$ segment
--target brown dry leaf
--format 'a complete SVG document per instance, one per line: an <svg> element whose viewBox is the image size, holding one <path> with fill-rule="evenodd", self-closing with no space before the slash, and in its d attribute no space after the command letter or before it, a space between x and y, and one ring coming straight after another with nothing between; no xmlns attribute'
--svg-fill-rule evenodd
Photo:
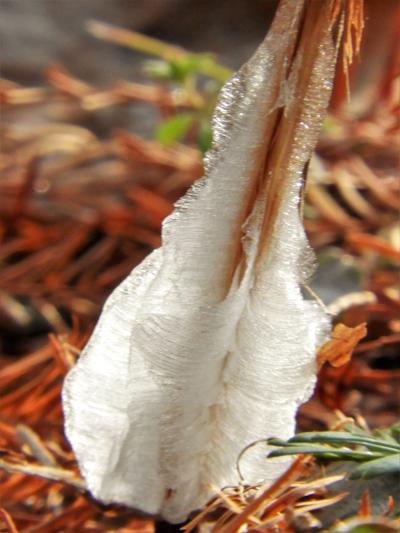
<svg viewBox="0 0 400 533"><path fill-rule="evenodd" d="M360 324L355 327L349 327L341 323L338 323L333 330L331 335L331 339L324 344L319 350L317 356L317 362L319 367L328 362L335 367L339 367L347 363L351 358L353 350L360 340L366 336L367 332L366 324L364 323Z"/></svg>
<svg viewBox="0 0 400 533"><path fill-rule="evenodd" d="M341 59L343 72L345 77L346 89L348 97L350 93L349 72L349 66L353 63L354 57L359 55L364 25L364 4L363 0L346 0L347 4L343 19L342 20L344 32L344 37L342 42ZM331 19L334 20L340 15L343 2L340 0L334 0L332 7Z"/></svg>
<svg viewBox="0 0 400 533"><path fill-rule="evenodd" d="M350 232L346 237L347 243L355 250L361 252L369 252L367 251L375 252L385 257L394 261L400 261L400 251L380 237L364 233L354 232Z"/></svg>
<svg viewBox="0 0 400 533"><path fill-rule="evenodd" d="M9 533L18 533L18 531L12 518L9 514L5 509L1 508L0 511L0 518L4 523Z"/></svg>
<svg viewBox="0 0 400 533"><path fill-rule="evenodd" d="M361 499L358 511L358 516L361 517L367 517L371 516L371 504L370 495L368 489L366 489L363 493Z"/></svg>

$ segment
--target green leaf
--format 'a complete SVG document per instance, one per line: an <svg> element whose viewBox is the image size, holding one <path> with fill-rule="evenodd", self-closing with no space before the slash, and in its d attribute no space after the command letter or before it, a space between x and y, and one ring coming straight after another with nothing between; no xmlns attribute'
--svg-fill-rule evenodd
<svg viewBox="0 0 400 533"><path fill-rule="evenodd" d="M382 529L380 528L374 526L376 525L363 524L361 525L357 525L353 527L349 527L348 529L344 529L340 530L340 533L382 533Z"/></svg>
<svg viewBox="0 0 400 533"><path fill-rule="evenodd" d="M144 62L143 67L145 74L154 78L164 80L172 80L174 74L170 63L162 60L148 60Z"/></svg>
<svg viewBox="0 0 400 533"><path fill-rule="evenodd" d="M181 85L190 77L199 73L203 60L202 55L192 54L187 54L185 56L167 61L159 60L147 60L144 64L144 70L146 74L159 79L167 79L175 82Z"/></svg>
<svg viewBox="0 0 400 533"><path fill-rule="evenodd" d="M395 454L366 462L356 467L352 472L349 478L353 480L360 479L368 479L373 478L379 476L392 474L396 473L400 473L400 454Z"/></svg>
<svg viewBox="0 0 400 533"><path fill-rule="evenodd" d="M391 427L389 430L391 436L400 444L400 422L398 422L391 426Z"/></svg>
<svg viewBox="0 0 400 533"><path fill-rule="evenodd" d="M196 54L199 59L199 63L198 68L199 72L212 78L219 81L220 83L224 83L232 76L233 72L232 70L218 63L217 62L212 54L205 53L201 54Z"/></svg>
<svg viewBox="0 0 400 533"><path fill-rule="evenodd" d="M231 70L219 64L208 54L195 54L187 53L179 57L172 58L168 60L147 60L144 64L144 69L147 74L157 78L166 79L182 84L190 77L200 74L211 77L220 83L224 83L232 74Z"/></svg>
<svg viewBox="0 0 400 533"><path fill-rule="evenodd" d="M386 453L400 453L400 446L372 437L352 434L345 432L326 431L324 432L307 432L298 434L289 440L290 443L300 443L314 442L330 444L334 446L342 444L363 446L371 450Z"/></svg>
<svg viewBox="0 0 400 533"><path fill-rule="evenodd" d="M377 518L364 518L354 517L344 521L340 520L332 529L328 529L330 533L398 533L398 528L396 522L392 522L391 520L381 517Z"/></svg>
<svg viewBox="0 0 400 533"><path fill-rule="evenodd" d="M173 80L179 83L183 83L189 76L198 72L202 59L200 55L190 54L186 56L170 62L171 71Z"/></svg>
<svg viewBox="0 0 400 533"><path fill-rule="evenodd" d="M283 447L288 446L288 441L283 440L278 438L272 437L273 438L268 438L267 441L266 441L268 445L277 446L281 446Z"/></svg>
<svg viewBox="0 0 400 533"><path fill-rule="evenodd" d="M158 141L164 145L168 145L178 141L182 140L192 125L195 118L192 113L180 113L167 119L160 124L157 129L155 136Z"/></svg>
<svg viewBox="0 0 400 533"><path fill-rule="evenodd" d="M274 450L269 453L269 457L275 457L283 455L304 454L332 454L336 455L336 450L322 445L310 445L297 445L282 447L284 448ZM347 451L351 454L351 449Z"/></svg>
<svg viewBox="0 0 400 533"><path fill-rule="evenodd" d="M203 153L207 152L210 148L212 143L212 131L211 126L208 121L204 120L200 123L199 130L197 138L197 142L200 149Z"/></svg>
<svg viewBox="0 0 400 533"><path fill-rule="evenodd" d="M393 431L393 428L387 428L385 429L374 429L372 432L372 436L380 441L393 446L398 447L400 452L400 442L394 438L392 431Z"/></svg>
<svg viewBox="0 0 400 533"><path fill-rule="evenodd" d="M267 457L275 457L300 454L308 454L325 459L337 460L366 461L382 457L380 455L366 451L358 451L342 448L334 448L332 447L314 444L309 444L303 445L300 444L296 445L291 445L271 451Z"/></svg>

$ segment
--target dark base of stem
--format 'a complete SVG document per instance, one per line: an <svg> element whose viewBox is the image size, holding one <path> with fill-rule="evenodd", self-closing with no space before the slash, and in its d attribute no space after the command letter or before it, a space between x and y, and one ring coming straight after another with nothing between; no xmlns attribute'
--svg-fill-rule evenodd
<svg viewBox="0 0 400 533"><path fill-rule="evenodd" d="M163 521L156 521L155 526L155 533L182 533L181 527L182 528L183 527L185 523L175 524L171 524L167 522Z"/></svg>

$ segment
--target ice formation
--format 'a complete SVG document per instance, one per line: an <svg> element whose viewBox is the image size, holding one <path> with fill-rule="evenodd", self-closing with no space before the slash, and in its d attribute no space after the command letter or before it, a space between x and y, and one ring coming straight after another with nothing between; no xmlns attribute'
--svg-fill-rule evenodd
<svg viewBox="0 0 400 533"><path fill-rule="evenodd" d="M329 16L332 2L282 1L269 33L255 54L223 88L215 113L213 146L205 160L205 177L194 185L163 224L162 246L147 257L109 297L92 337L65 382L63 396L67 433L90 491L103 502L118 502L179 523L213 496L212 485L222 487L239 483L236 461L242 449L255 440L272 436L287 438L293 434L297 407L311 395L315 380L315 353L329 331L329 319L315 302L303 299L301 286L310 271L311 260L299 209L305 169L313 150L330 95L336 52ZM288 466L286 460L266 460L266 446L255 446L245 454L240 466L247 483L273 480Z"/></svg>

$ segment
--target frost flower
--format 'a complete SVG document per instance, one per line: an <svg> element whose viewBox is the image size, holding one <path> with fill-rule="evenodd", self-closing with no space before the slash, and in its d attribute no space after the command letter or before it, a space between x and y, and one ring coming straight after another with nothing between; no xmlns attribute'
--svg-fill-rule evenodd
<svg viewBox="0 0 400 533"><path fill-rule="evenodd" d="M63 396L67 433L90 491L101 501L122 503L173 522L180 522L212 496L211 486L222 487L239 483L237 460L241 451L253 441L273 436L286 439L294 434L296 408L310 396L315 382L315 353L330 329L328 318L315 302L303 299L301 288L312 266L299 208L306 166L313 150L330 95L336 52L331 19L333 0L318 2L284 0L278 9L270 31L256 53L223 88L213 120L214 142L205 162L205 176L190 189L163 224L162 246L147 257L109 297L92 337L65 382ZM287 459L265 460L265 446L256 446L245 453L240 467L247 483L273 481L287 466Z"/></svg>

